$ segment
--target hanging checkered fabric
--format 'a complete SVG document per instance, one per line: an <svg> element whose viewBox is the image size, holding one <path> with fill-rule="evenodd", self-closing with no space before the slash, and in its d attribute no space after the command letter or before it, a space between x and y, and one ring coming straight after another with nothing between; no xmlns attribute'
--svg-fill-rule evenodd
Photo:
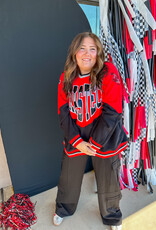
<svg viewBox="0 0 156 230"><path fill-rule="evenodd" d="M125 1L117 0L113 1L109 0L99 0L100 4L104 12L100 9L101 24L100 31L100 38L103 45L106 56L106 60L109 61L109 56L111 56L112 61L116 66L122 78L124 86L128 94L128 88L130 91L130 103L126 100L124 103L124 111L130 111L130 115L126 117L124 113L123 119L130 119L129 137L130 137L127 149L124 152L122 159L121 179L122 187L126 187L137 191L137 180L136 176L139 169L144 177L146 172L151 166L150 161L153 162L153 150L148 148L148 144L152 146L153 145L149 142L155 139L155 132L154 128L156 123L156 93L155 84L151 81L156 78L149 74L155 73L155 70L152 73L151 69L156 69L151 63L156 63L146 60L151 58L155 54L155 49L156 37L154 32L152 35L152 40L149 41L151 30L155 28L154 16L156 20L156 7L155 0L150 0L147 15L145 10L147 9L143 1L135 0L129 1L129 8ZM126 46L127 51L128 66L125 58L125 54L121 48ZM127 79L127 66L130 70L130 74L131 80ZM153 49L154 53L152 54L151 43L153 41ZM127 30L121 33L121 29L125 28ZM106 15L109 15L109 20L106 20ZM127 107L125 103L129 103L129 107ZM142 160L141 166L139 163L141 158ZM148 176L152 171L148 170ZM152 11L150 13L150 2ZM115 23L117 18L118 16L118 23ZM134 14L131 17L130 13ZM109 11L113 10L113 12Z"/></svg>
<svg viewBox="0 0 156 230"><path fill-rule="evenodd" d="M143 38L144 38L146 30L147 32L148 30L148 25L143 17L139 12L136 7L134 3L133 6L132 4L133 10L135 14L135 16L132 20L133 26L135 31L137 35L140 39Z"/></svg>
<svg viewBox="0 0 156 230"><path fill-rule="evenodd" d="M125 81L124 65L123 62L118 46L110 32L109 27L108 30L108 34L107 39L104 33L104 31L102 25L100 27L100 36L101 42L103 45L106 57L106 61L109 61L109 53L111 57L114 65L115 65L119 72L122 78L123 84L127 93L129 94L129 93L126 82Z"/></svg>

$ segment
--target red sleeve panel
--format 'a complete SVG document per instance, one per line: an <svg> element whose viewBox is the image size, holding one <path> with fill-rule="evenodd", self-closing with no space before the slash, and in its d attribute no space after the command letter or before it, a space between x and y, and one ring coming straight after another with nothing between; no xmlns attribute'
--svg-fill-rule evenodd
<svg viewBox="0 0 156 230"><path fill-rule="evenodd" d="M108 73L103 79L102 88L103 94L102 99L103 103L105 103L112 107L114 109L119 113L122 113L122 89L121 78L115 66L111 63L107 64L108 69Z"/></svg>

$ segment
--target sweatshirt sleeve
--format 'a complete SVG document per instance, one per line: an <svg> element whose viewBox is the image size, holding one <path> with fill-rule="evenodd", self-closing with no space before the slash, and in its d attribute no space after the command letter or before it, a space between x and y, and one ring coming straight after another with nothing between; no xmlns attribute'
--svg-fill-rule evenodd
<svg viewBox="0 0 156 230"><path fill-rule="evenodd" d="M113 64L112 63L111 69L112 70L108 69L108 74L103 78L102 87L102 113L96 121L92 129L90 137L90 144L91 142L93 148L96 149L97 155L104 158L112 156L124 150L127 146L127 138L122 125L122 85L120 76L117 70Z"/></svg>
<svg viewBox="0 0 156 230"><path fill-rule="evenodd" d="M68 103L68 100L65 93L63 89L63 85L64 73L61 74L63 75L61 75L58 87L58 113L60 125L63 131L64 131L64 135L65 137L72 146L76 148L77 145L83 141L84 140L80 137L79 130L75 122L72 118L70 114Z"/></svg>

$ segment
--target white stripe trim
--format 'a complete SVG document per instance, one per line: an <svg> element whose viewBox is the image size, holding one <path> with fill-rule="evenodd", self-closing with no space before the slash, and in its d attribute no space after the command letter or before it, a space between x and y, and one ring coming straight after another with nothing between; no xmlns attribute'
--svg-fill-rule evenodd
<svg viewBox="0 0 156 230"><path fill-rule="evenodd" d="M125 145L121 147L115 152L111 154L112 153L106 154L95 153L97 154L95 155L104 156L112 156L116 154L120 151L127 145L129 144L126 143Z"/></svg>
<svg viewBox="0 0 156 230"><path fill-rule="evenodd" d="M102 148L94 144L93 143L90 139L90 143L95 147L98 149Z"/></svg>
<svg viewBox="0 0 156 230"><path fill-rule="evenodd" d="M83 78L91 76L90 75L90 73L82 75L79 75L79 78Z"/></svg>
<svg viewBox="0 0 156 230"><path fill-rule="evenodd" d="M80 136L78 139L74 141L72 145L74 146L80 139L82 139Z"/></svg>
<svg viewBox="0 0 156 230"><path fill-rule="evenodd" d="M68 151L64 148L65 153L69 156L73 156L74 155L82 153L79 151L69 154L71 153L67 152Z"/></svg>

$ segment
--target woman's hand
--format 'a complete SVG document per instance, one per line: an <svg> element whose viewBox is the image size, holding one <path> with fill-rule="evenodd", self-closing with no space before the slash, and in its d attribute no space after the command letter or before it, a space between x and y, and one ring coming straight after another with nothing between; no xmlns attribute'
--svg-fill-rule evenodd
<svg viewBox="0 0 156 230"><path fill-rule="evenodd" d="M89 142L82 141L82 142L78 144L76 148L81 151L81 152L86 154L87 155L91 156L95 156L96 150L94 150Z"/></svg>

